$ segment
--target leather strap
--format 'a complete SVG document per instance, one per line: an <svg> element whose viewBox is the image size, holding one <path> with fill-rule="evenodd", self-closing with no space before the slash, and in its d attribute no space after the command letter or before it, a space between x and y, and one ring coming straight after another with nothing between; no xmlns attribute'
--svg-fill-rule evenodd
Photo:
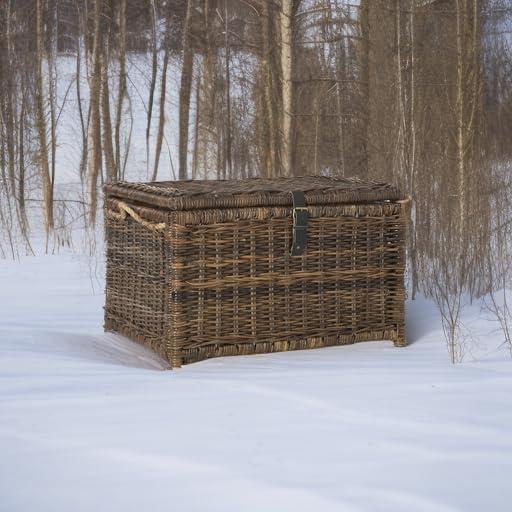
<svg viewBox="0 0 512 512"><path fill-rule="evenodd" d="M300 191L293 191L291 192L293 203L293 240L291 250L291 256L297 256L302 254L306 248L307 244L307 227L309 215L307 210L304 192Z"/></svg>

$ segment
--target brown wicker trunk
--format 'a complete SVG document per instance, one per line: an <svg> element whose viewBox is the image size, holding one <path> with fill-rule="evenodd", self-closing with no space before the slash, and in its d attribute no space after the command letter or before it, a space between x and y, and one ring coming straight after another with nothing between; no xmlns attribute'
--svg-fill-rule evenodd
<svg viewBox="0 0 512 512"><path fill-rule="evenodd" d="M404 346L404 270L405 202L399 191L387 184L321 177L298 177L269 180L160 182L147 184L118 183L106 186L105 215L107 250L105 329L119 332L152 348L176 367L211 357L272 352L346 344L366 340L392 340L396 346Z"/></svg>

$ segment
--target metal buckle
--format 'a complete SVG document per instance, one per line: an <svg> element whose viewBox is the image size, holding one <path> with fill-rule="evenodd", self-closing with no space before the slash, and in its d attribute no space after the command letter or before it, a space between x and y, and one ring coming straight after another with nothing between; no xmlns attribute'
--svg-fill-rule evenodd
<svg viewBox="0 0 512 512"><path fill-rule="evenodd" d="M307 242L307 227L309 215L305 202L305 194L301 191L292 191L293 208L292 212L293 224L293 240L291 250L291 255L296 256L302 254L306 248Z"/></svg>

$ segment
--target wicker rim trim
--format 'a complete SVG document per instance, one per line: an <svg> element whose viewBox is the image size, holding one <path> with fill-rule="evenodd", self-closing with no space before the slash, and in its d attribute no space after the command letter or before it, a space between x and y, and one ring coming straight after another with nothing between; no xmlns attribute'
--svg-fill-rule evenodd
<svg viewBox="0 0 512 512"><path fill-rule="evenodd" d="M107 218L116 222L124 222L129 216L138 223L153 232L163 232L171 225L177 230L187 231L189 225L202 225L219 228L223 227L228 230L234 229L230 223L250 219L256 221L291 216L292 207L283 206L218 209L204 209L186 210L174 212L133 204L129 206L124 202L114 197L106 197L105 202L105 214ZM337 218L344 215L352 216L356 214L364 216L399 215L408 217L412 202L411 197L402 200L363 204L355 204L309 205L308 210L311 219Z"/></svg>
<svg viewBox="0 0 512 512"><path fill-rule="evenodd" d="M110 196L168 210L181 210L223 208L236 208L266 206L292 206L290 191L295 190L304 191L307 205L351 204L401 200L404 196L397 188L385 183L344 178L344 179L319 176L306 176L271 180L255 178L244 181L234 180L186 180L178 182L138 183L119 182L105 186L105 193Z"/></svg>

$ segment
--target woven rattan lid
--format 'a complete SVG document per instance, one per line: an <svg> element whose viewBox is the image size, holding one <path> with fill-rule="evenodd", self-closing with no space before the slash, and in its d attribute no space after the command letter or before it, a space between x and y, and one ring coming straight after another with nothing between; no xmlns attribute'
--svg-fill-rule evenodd
<svg viewBox="0 0 512 512"><path fill-rule="evenodd" d="M389 184L356 179L336 178L320 176L305 176L303 177L279 178L272 179L254 178L243 180L195 180L142 183L119 182L105 186L105 191L108 196L172 210L184 210L208 208L234 208L272 206L292 206L291 191L301 191L305 193L306 205L346 204L389 201L394 201L404 198L397 188Z"/></svg>

